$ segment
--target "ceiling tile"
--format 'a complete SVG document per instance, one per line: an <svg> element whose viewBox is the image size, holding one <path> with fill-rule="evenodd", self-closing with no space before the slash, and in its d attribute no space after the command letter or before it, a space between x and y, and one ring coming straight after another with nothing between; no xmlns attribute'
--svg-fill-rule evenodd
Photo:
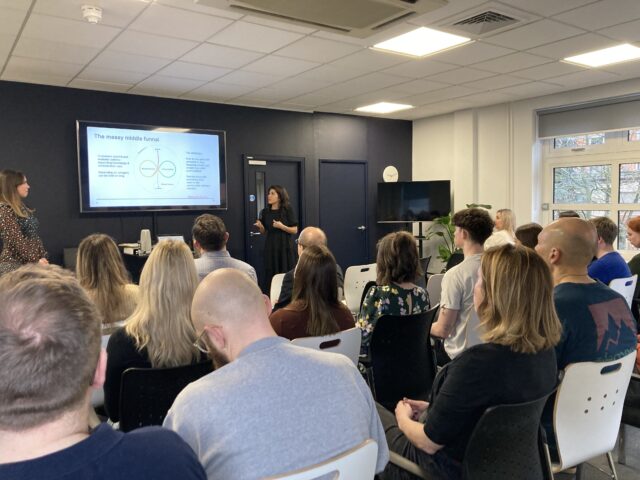
<svg viewBox="0 0 640 480"><path fill-rule="evenodd" d="M119 28L102 25L93 25L85 22L53 17L34 13L30 15L23 30L22 35L24 37L43 40L53 41L89 47L103 48L120 32Z"/></svg>
<svg viewBox="0 0 640 480"><path fill-rule="evenodd" d="M271 108L290 111L297 111L307 113L314 111L305 106L287 102L282 102L277 104L272 105Z"/></svg>
<svg viewBox="0 0 640 480"><path fill-rule="evenodd" d="M494 73L464 67L433 75L428 77L429 80L451 84L459 84L494 76Z"/></svg>
<svg viewBox="0 0 640 480"><path fill-rule="evenodd" d="M81 71L78 75L78 78L86 81L119 84L125 84L134 85L146 78L149 74L143 73L119 70L108 68L104 68L93 66L88 66Z"/></svg>
<svg viewBox="0 0 640 480"><path fill-rule="evenodd" d="M383 70L383 72L413 78L420 78L446 71L454 69L459 67L456 65L439 62L429 59L423 59L419 60L415 60Z"/></svg>
<svg viewBox="0 0 640 480"><path fill-rule="evenodd" d="M204 43L184 55L180 60L190 62L235 69L243 66L263 56L264 54L240 49Z"/></svg>
<svg viewBox="0 0 640 480"><path fill-rule="evenodd" d="M81 6L87 4L100 6L103 10L103 17L101 21L101 25L105 25L119 27L125 27L143 10L148 7L148 3L128 0L66 0L62 1L58 0L36 0L33 11L37 13L75 20L85 23L87 23L83 20Z"/></svg>
<svg viewBox="0 0 640 480"><path fill-rule="evenodd" d="M464 86L451 86L445 88L412 96L404 98L403 101L417 106L451 99L479 92L477 90Z"/></svg>
<svg viewBox="0 0 640 480"><path fill-rule="evenodd" d="M382 73L376 72L341 83L336 87L349 90L349 89L353 88L356 93L365 93L368 91L380 89L405 82L406 78Z"/></svg>
<svg viewBox="0 0 640 480"><path fill-rule="evenodd" d="M517 84L527 83L527 80L506 75L499 75L497 76L467 83L464 85L474 88L482 90L494 90Z"/></svg>
<svg viewBox="0 0 640 480"><path fill-rule="evenodd" d="M328 86L328 83L317 79L296 77L292 78L289 78L269 86L267 90L277 93L282 93L283 98L290 98L302 95Z"/></svg>
<svg viewBox="0 0 640 480"><path fill-rule="evenodd" d="M242 18L244 14L228 9L217 8L203 5L193 1L177 0L153 0L155 3L163 5L172 6L186 10L202 13L235 20Z"/></svg>
<svg viewBox="0 0 640 480"><path fill-rule="evenodd" d="M0 7L5 8L11 8L21 10L26 12L32 4L32 0L0 0Z"/></svg>
<svg viewBox="0 0 640 480"><path fill-rule="evenodd" d="M81 69L83 65L69 63L55 62L45 60L19 57L12 55L9 60L6 66L6 72L10 72L14 74L32 74L38 76L52 75L62 77L68 76L69 79L76 75Z"/></svg>
<svg viewBox="0 0 640 480"><path fill-rule="evenodd" d="M312 34L313 37L316 37L340 42L344 42L359 46L362 48L368 47L369 43L366 39L362 39L354 37L347 36L343 34L334 33L327 31L319 30Z"/></svg>
<svg viewBox="0 0 640 480"><path fill-rule="evenodd" d="M196 42L166 37L139 32L125 31L109 45L108 50L162 58L175 59L181 56L198 45Z"/></svg>
<svg viewBox="0 0 640 480"><path fill-rule="evenodd" d="M617 74L624 78L640 77L640 61L632 61L630 62L626 62L605 67L606 71Z"/></svg>
<svg viewBox="0 0 640 480"><path fill-rule="evenodd" d="M169 60L161 58L110 51L103 51L91 62L90 66L98 67L106 69L124 70L128 71L148 74L152 74L169 63Z"/></svg>
<svg viewBox="0 0 640 480"><path fill-rule="evenodd" d="M545 95L557 92L563 90L564 87L544 82L532 82L523 84L512 86L496 90L496 92L509 94L517 98L527 98Z"/></svg>
<svg viewBox="0 0 640 480"><path fill-rule="evenodd" d="M72 63L86 63L93 59L101 49L95 48L87 47L37 39L21 37L16 45L13 53L17 56Z"/></svg>
<svg viewBox="0 0 640 480"><path fill-rule="evenodd" d="M82 79L76 78L69 83L68 86L74 88L103 91L125 93L134 85L130 84L125 84L96 81Z"/></svg>
<svg viewBox="0 0 640 480"><path fill-rule="evenodd" d="M581 35L549 44L529 50L528 53L530 53L556 59L560 59L598 49L609 47L617 42L603 36L590 33Z"/></svg>
<svg viewBox="0 0 640 480"><path fill-rule="evenodd" d="M593 70L583 70L583 71L557 77L554 77L551 82L562 85L566 87L578 88L588 86L607 83L617 81L621 79L620 76L608 72Z"/></svg>
<svg viewBox="0 0 640 480"><path fill-rule="evenodd" d="M221 45L229 46L266 53L270 53L291 43L301 38L303 35L291 32L241 21L237 21L222 31L210 38L209 42Z"/></svg>
<svg viewBox="0 0 640 480"><path fill-rule="evenodd" d="M494 58L514 53L514 50L484 43L476 41L476 42L445 51L431 56L434 60L460 65L468 65L488 60Z"/></svg>
<svg viewBox="0 0 640 480"><path fill-rule="evenodd" d="M278 21L263 17L252 15L246 15L242 20L247 22L293 32L300 33L306 35L310 34L316 31L316 29L307 27L291 22Z"/></svg>
<svg viewBox="0 0 640 480"><path fill-rule="evenodd" d="M22 10L18 10L10 8L0 8L0 35L17 35L19 32L25 18L26 12Z"/></svg>
<svg viewBox="0 0 640 480"><path fill-rule="evenodd" d="M585 5L586 4L591 3L595 0L511 0L507 0L507 3L523 10L546 16L550 16Z"/></svg>
<svg viewBox="0 0 640 480"><path fill-rule="evenodd" d="M330 103L335 100L333 97L325 94L315 92L313 93L307 94L292 98L288 100L289 103L293 103L305 107L316 107L322 104Z"/></svg>
<svg viewBox="0 0 640 480"><path fill-rule="evenodd" d="M410 61L409 57L375 51L370 49L364 49L335 61L330 64L336 67L340 68L344 67L354 69L358 69L369 72L380 70L402 63Z"/></svg>
<svg viewBox="0 0 640 480"><path fill-rule="evenodd" d="M449 85L444 83L418 79L398 85L394 85L394 89L398 91L405 92L408 94L415 94L422 93L443 88Z"/></svg>
<svg viewBox="0 0 640 480"><path fill-rule="evenodd" d="M505 93L492 91L490 92L486 92L478 93L467 96L461 97L460 101L461 100L466 101L477 107L510 102L513 101L514 97Z"/></svg>
<svg viewBox="0 0 640 480"><path fill-rule="evenodd" d="M575 65L562 62L554 62L527 69L518 71L513 74L517 76L534 80L541 80L584 70L584 68Z"/></svg>
<svg viewBox="0 0 640 480"><path fill-rule="evenodd" d="M201 86L204 82L200 81L155 75L139 83L130 90L131 93L135 93L155 95L166 96L179 96Z"/></svg>
<svg viewBox="0 0 640 480"><path fill-rule="evenodd" d="M323 63L327 63L360 50L361 47L351 44L342 42L338 42L315 37L306 37L278 50L277 54L282 56Z"/></svg>
<svg viewBox="0 0 640 480"><path fill-rule="evenodd" d="M184 95L183 98L198 100L214 100L223 101L227 99L234 98L254 90L254 87L239 85L225 84L217 82L210 82Z"/></svg>
<svg viewBox="0 0 640 480"><path fill-rule="evenodd" d="M539 21L492 36L484 39L486 42L520 50L524 50L545 44L585 33L583 30L566 25L548 19L544 19Z"/></svg>
<svg viewBox="0 0 640 480"><path fill-rule="evenodd" d="M474 64L474 68L490 71L496 73L508 73L542 64L548 63L551 61L549 58L537 56L522 52L512 54L508 55L484 62Z"/></svg>
<svg viewBox="0 0 640 480"><path fill-rule="evenodd" d="M598 31L598 33L624 42L631 42L640 41L640 20L636 20L603 29Z"/></svg>
<svg viewBox="0 0 640 480"><path fill-rule="evenodd" d="M282 57L274 55L268 55L250 64L243 67L242 70L269 74L283 76L290 76L295 75L319 66L319 64L314 62L310 62L303 60Z"/></svg>
<svg viewBox="0 0 640 480"><path fill-rule="evenodd" d="M236 84L254 87L254 89L265 87L283 79L284 77L254 72L238 71L234 71L220 79L221 83Z"/></svg>
<svg viewBox="0 0 640 480"><path fill-rule="evenodd" d="M346 68L347 67L341 68L330 65L323 65L303 73L299 75L300 78L309 79L314 79L330 83L335 83L345 81L362 75L363 74L361 70L357 70Z"/></svg>
<svg viewBox="0 0 640 480"><path fill-rule="evenodd" d="M129 27L132 30L198 41L203 41L215 34L225 27L231 24L233 20L189 11L155 4L151 4L149 8L142 13Z"/></svg>
<svg viewBox="0 0 640 480"><path fill-rule="evenodd" d="M0 80L48 85L61 86L66 86L73 77L72 75L56 75L48 73L39 73L19 71L15 70L12 68L6 68L1 77Z"/></svg>
<svg viewBox="0 0 640 480"><path fill-rule="evenodd" d="M186 62L176 61L159 71L158 74L165 76L190 79L195 80L199 80L208 82L227 74L232 71L231 69Z"/></svg>
<svg viewBox="0 0 640 480"><path fill-rule="evenodd" d="M570 24L577 25L589 30L596 30L635 19L640 18L640 3L636 0L602 0L597 2L578 8L556 16L555 18L559 20Z"/></svg>

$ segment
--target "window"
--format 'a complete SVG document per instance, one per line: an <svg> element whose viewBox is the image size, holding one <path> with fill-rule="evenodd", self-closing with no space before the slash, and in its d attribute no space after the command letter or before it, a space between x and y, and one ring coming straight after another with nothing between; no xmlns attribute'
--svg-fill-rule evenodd
<svg viewBox="0 0 640 480"><path fill-rule="evenodd" d="M635 141L640 141L640 129L632 129L628 131L628 135L627 137L628 141L632 142Z"/></svg>
<svg viewBox="0 0 640 480"><path fill-rule="evenodd" d="M554 149L571 148L584 148L591 145L599 145L605 143L605 133L597 133L593 134L589 134L557 137L554 140Z"/></svg>

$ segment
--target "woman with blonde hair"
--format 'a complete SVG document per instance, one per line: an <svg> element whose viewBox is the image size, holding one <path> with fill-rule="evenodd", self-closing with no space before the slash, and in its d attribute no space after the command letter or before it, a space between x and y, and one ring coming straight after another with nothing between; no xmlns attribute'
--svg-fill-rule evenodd
<svg viewBox="0 0 640 480"><path fill-rule="evenodd" d="M552 276L544 260L531 249L521 246L506 245L484 252L477 282L474 289L474 305L479 316L484 344L476 345L464 351L438 373L434 382L429 402L405 399L396 404L395 415L383 408L378 408L390 448L417 463L437 478L458 479L462 477L461 466L468 441L476 424L485 410L490 407L503 404L522 403L539 399L551 393L558 381L555 348L560 339L562 327L554 309ZM388 467L385 478L398 478L399 472L393 467Z"/></svg>
<svg viewBox="0 0 640 480"><path fill-rule="evenodd" d="M140 295L138 305L124 327L117 330L111 335L107 348L108 358L106 376L104 387L105 399L105 408L112 421L119 421L120 378L124 370L134 367L143 368L155 368L172 367L196 363L202 360L200 352L194 345L196 334L192 324L190 312L192 299L198 284L198 279L192 253L183 241L166 240L159 243L153 250L142 271L140 281Z"/></svg>
<svg viewBox="0 0 640 480"><path fill-rule="evenodd" d="M139 287L131 283L118 248L112 238L104 234L92 234L81 241L78 248L76 267L76 277L102 314L103 322L103 332L123 325L125 320L132 314L138 302Z"/></svg>
<svg viewBox="0 0 640 480"><path fill-rule="evenodd" d="M514 212L509 209L501 209L497 211L495 221L495 232L485 241L484 246L485 250L497 246L508 244L515 244L516 242L515 230L516 226L516 220Z"/></svg>

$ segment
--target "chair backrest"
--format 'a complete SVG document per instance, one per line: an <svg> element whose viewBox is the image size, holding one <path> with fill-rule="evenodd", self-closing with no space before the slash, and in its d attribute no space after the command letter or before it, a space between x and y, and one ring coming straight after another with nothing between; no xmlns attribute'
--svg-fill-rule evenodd
<svg viewBox="0 0 640 480"><path fill-rule="evenodd" d="M423 273L417 280L416 278L415 284L419 286L424 289L426 289L427 275L427 270L432 256L428 256L420 259L420 263L421 269Z"/></svg>
<svg viewBox="0 0 640 480"><path fill-rule="evenodd" d="M332 335L297 338L291 341L293 344L309 348L336 353L340 353L351 359L353 363L357 366L359 358L362 334L360 328L355 327Z"/></svg>
<svg viewBox="0 0 640 480"><path fill-rule="evenodd" d="M100 406L104 405L104 392L103 388L96 388L92 390L91 403L94 408ZM103 334L101 337L101 348L106 349L111 333L107 334Z"/></svg>
<svg viewBox="0 0 640 480"><path fill-rule="evenodd" d="M376 280L377 270L376 264L353 266L347 268L344 278L344 290L346 305L353 314L358 313L363 290L368 282Z"/></svg>
<svg viewBox="0 0 640 480"><path fill-rule="evenodd" d="M465 452L463 464L463 480L538 480L543 479L546 465L541 454L539 441L540 421L543 409L547 399L552 391L539 399L525 403L500 405L488 408L477 423L471 435Z"/></svg>
<svg viewBox="0 0 640 480"><path fill-rule="evenodd" d="M445 271L447 271L460 263L464 260L464 254L461 252L454 252L450 257L447 262L445 267Z"/></svg>
<svg viewBox="0 0 640 480"><path fill-rule="evenodd" d="M638 275L636 274L631 277L614 279L610 282L609 287L619 293L624 297L628 304L631 309L637 282Z"/></svg>
<svg viewBox="0 0 640 480"><path fill-rule="evenodd" d="M583 362L571 364L567 366L555 400L553 421L561 469L571 467L612 450L616 442L624 401L634 364L636 354L635 350L623 358L606 362Z"/></svg>
<svg viewBox="0 0 640 480"><path fill-rule="evenodd" d="M373 383L372 390L377 401L392 411L399 400L405 397L416 399L426 399L431 389L436 372L436 365L429 337L431 325L437 313L439 304L424 313L404 316L383 315L379 318L371 336L370 352Z"/></svg>
<svg viewBox="0 0 640 480"><path fill-rule="evenodd" d="M270 296L271 304L274 305L277 303L280 296L283 280L285 275L284 273L280 273L273 276L272 279L270 289Z"/></svg>
<svg viewBox="0 0 640 480"><path fill-rule="evenodd" d="M427 285L426 290L429 296L429 299L432 304L440 303L441 291L441 287L442 281L444 274L435 274L428 277Z"/></svg>
<svg viewBox="0 0 640 480"><path fill-rule="evenodd" d="M165 368L130 368L124 371L122 375L120 395L120 431L128 431L141 427L151 425L162 425L168 411L178 394L190 383L211 372L213 368L211 360L201 363L177 367Z"/></svg>
<svg viewBox="0 0 640 480"><path fill-rule="evenodd" d="M281 475L269 477L264 480L312 480L324 475L333 474L332 479L349 480L370 480L374 478L377 459L378 445L374 440L369 439L361 444L338 455L318 464Z"/></svg>

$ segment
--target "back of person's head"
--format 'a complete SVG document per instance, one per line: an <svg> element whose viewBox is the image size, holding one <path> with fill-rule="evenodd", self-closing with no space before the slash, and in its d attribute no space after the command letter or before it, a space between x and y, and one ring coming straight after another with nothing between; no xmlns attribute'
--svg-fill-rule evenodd
<svg viewBox="0 0 640 480"><path fill-rule="evenodd" d="M575 211L573 210L567 210L559 212L558 217L559 218L581 218L579 214Z"/></svg>
<svg viewBox="0 0 640 480"><path fill-rule="evenodd" d="M20 431L36 427L57 419L63 414L81 406L87 397L87 392L94 378L100 350L100 314L72 274L54 266L43 267L29 264L0 278L0 430Z"/></svg>
<svg viewBox="0 0 640 480"><path fill-rule="evenodd" d="M422 274L419 259L417 244L412 234L403 231L388 234L381 239L377 245L377 279L376 281L378 285L387 285L394 283L415 282L418 276Z"/></svg>
<svg viewBox="0 0 640 480"><path fill-rule="evenodd" d="M26 217L25 210L28 212L34 211L25 206L22 199L18 193L17 187L25 182L26 177L23 172L10 169L4 169L0 175L0 201L9 205L17 216Z"/></svg>
<svg viewBox="0 0 640 480"><path fill-rule="evenodd" d="M496 211L498 216L499 214L502 224L502 229L510 232L514 232L515 227L516 223L515 213L510 209L500 209Z"/></svg>
<svg viewBox="0 0 640 480"><path fill-rule="evenodd" d="M192 235L194 240L197 241L201 248L207 251L216 251L220 250L225 246L227 239L227 232L226 227L222 219L217 216L210 214L204 214L197 217L192 228Z"/></svg>
<svg viewBox="0 0 640 480"><path fill-rule="evenodd" d="M102 314L107 323L114 313L118 312L124 299L124 287L129 281L127 273L119 251L112 238L104 234L92 234L82 240L78 247L76 267L76 276L82 287L89 291L91 297ZM116 318L111 321L121 320Z"/></svg>
<svg viewBox="0 0 640 480"><path fill-rule="evenodd" d="M468 208L459 211L454 214L452 218L452 224L455 226L465 230L468 234L471 241L481 245L493 234L494 222L489 214L486 210L479 208Z"/></svg>
<svg viewBox="0 0 640 480"><path fill-rule="evenodd" d="M139 284L140 294L138 306L129 319L125 328L127 333L133 338L139 351L146 348L151 363L154 368L179 366L189 363L198 357L197 349L193 345L196 336L190 317L191 302L198 283L198 279L192 254L184 241L167 240L159 243L155 246L142 271Z"/></svg>
<svg viewBox="0 0 640 480"><path fill-rule="evenodd" d="M303 229L300 233L298 239L298 243L303 249L314 245L327 246L327 239L326 235L323 230L317 227L310 226Z"/></svg>
<svg viewBox="0 0 640 480"><path fill-rule="evenodd" d="M618 234L618 228L615 222L613 222L610 218L606 217L596 217L589 220L595 227L597 232L598 237L602 239L604 243L608 245L612 245L616 238Z"/></svg>
<svg viewBox="0 0 640 480"><path fill-rule="evenodd" d="M566 217L557 220L546 226L539 235L536 250L546 261L550 261L549 257L554 249L561 253L555 264L561 266L586 269L597 252L597 234L595 226L590 222L576 217Z"/></svg>
<svg viewBox="0 0 640 480"><path fill-rule="evenodd" d="M326 246L318 245L313 245L304 249L300 257L295 270L292 299L289 308L296 310L310 310L307 325L307 333L311 336L318 336L332 334L339 331L338 323L333 317L331 308L341 307L337 293L337 268L335 258Z"/></svg>
<svg viewBox="0 0 640 480"><path fill-rule="evenodd" d="M633 232L640 233L640 216L635 216L631 218L630 218L627 223L628 228L632 230Z"/></svg>
<svg viewBox="0 0 640 480"><path fill-rule="evenodd" d="M520 226L515 230L515 237L522 245L534 249L538 242L538 234L542 231L543 227L535 222L531 222Z"/></svg>
<svg viewBox="0 0 640 480"><path fill-rule="evenodd" d="M481 286L476 304L477 311L483 330L483 339L487 342L508 346L513 352L534 353L553 347L559 342L562 328L556 313L553 301L553 284L550 270L542 258L529 248L509 244L487 250L482 257L479 279Z"/></svg>

